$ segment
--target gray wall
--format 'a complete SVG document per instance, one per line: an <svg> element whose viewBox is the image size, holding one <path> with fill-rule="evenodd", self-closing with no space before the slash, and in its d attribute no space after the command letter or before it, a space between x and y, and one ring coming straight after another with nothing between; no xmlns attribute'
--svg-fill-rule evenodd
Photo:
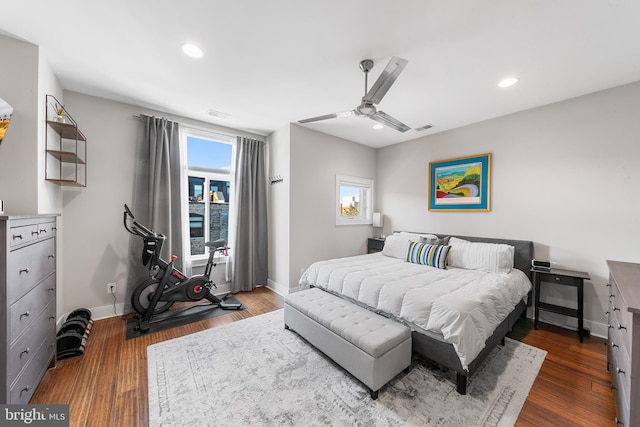
<svg viewBox="0 0 640 427"><path fill-rule="evenodd" d="M365 253L367 238L372 236L372 225L335 225L336 196L335 191L335 175L340 174L376 180L376 149L291 124L291 148L290 241L289 284L291 288L296 288L303 269L307 268L313 261Z"/></svg>
<svg viewBox="0 0 640 427"><path fill-rule="evenodd" d="M595 331L606 336L605 315L608 295L605 286L608 280L607 259L640 262L640 251L637 241L640 236L639 199L635 196L640 185L640 119L640 86L639 82L418 139L381 149L378 154L378 184L379 206L386 217L385 231L410 230L534 240L536 257L557 262L559 267L589 272L592 280L585 287L585 317L599 324L589 324ZM492 212L428 212L428 162L486 152L493 153L492 178ZM545 287L550 301L569 304L575 300L575 290ZM575 321L544 312L544 319L556 323L574 325Z"/></svg>

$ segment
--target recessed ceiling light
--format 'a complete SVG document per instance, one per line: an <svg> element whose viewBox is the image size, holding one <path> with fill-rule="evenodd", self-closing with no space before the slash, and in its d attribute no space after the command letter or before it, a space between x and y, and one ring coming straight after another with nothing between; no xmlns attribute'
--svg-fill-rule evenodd
<svg viewBox="0 0 640 427"><path fill-rule="evenodd" d="M504 88L509 87L514 85L518 82L518 78L513 77L509 77L502 80L498 83L498 85L500 88Z"/></svg>
<svg viewBox="0 0 640 427"><path fill-rule="evenodd" d="M377 124L373 126L373 129L378 130L380 130L384 128L384 126L380 124Z"/></svg>
<svg viewBox="0 0 640 427"><path fill-rule="evenodd" d="M203 52L199 47L192 44L186 43L182 45L182 50L187 56L195 58L199 58L203 57Z"/></svg>

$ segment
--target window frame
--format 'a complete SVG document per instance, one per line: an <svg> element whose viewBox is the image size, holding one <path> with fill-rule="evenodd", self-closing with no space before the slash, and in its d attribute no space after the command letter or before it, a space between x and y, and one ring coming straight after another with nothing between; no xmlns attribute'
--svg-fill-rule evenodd
<svg viewBox="0 0 640 427"><path fill-rule="evenodd" d="M204 265L208 259L209 254L206 249L203 254L191 254L190 222L189 205L189 177L204 178L203 189L203 203L205 203L205 213L203 217L204 225L203 233L206 241L210 231L210 181L224 181L229 182L229 193L233 192L232 170L222 169L207 168L196 166L190 167L188 163L188 143L189 137L209 140L215 143L232 145L231 163L233 159L235 149L232 138L221 138L216 134L198 130L196 131L190 129L183 132L184 162L184 171L185 182L183 186L183 192L184 196L182 202L186 218L183 236L183 243L185 256L194 267ZM227 263L228 256L223 257L216 257L216 263ZM230 229L228 238L232 235ZM227 252L231 254L231 248Z"/></svg>
<svg viewBox="0 0 640 427"><path fill-rule="evenodd" d="M335 224L339 226L346 225L372 225L375 183L372 179L336 174L335 185ZM354 217L345 216L340 214L341 208L341 187L353 187L360 188L360 196L359 207L361 214Z"/></svg>

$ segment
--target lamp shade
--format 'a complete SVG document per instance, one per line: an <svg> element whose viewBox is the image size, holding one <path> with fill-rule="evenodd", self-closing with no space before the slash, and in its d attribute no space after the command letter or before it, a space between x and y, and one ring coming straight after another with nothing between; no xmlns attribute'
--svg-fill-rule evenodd
<svg viewBox="0 0 640 427"><path fill-rule="evenodd" d="M378 212L374 212L373 215L372 219L372 223L373 227L383 227L383 214Z"/></svg>

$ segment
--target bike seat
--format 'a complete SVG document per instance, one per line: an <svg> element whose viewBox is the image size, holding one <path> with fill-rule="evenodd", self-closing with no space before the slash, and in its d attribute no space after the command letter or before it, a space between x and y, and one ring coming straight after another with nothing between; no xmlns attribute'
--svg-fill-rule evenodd
<svg viewBox="0 0 640 427"><path fill-rule="evenodd" d="M226 241L223 239L216 239L218 240L206 242L205 245L206 247L216 249L222 248L226 246Z"/></svg>

